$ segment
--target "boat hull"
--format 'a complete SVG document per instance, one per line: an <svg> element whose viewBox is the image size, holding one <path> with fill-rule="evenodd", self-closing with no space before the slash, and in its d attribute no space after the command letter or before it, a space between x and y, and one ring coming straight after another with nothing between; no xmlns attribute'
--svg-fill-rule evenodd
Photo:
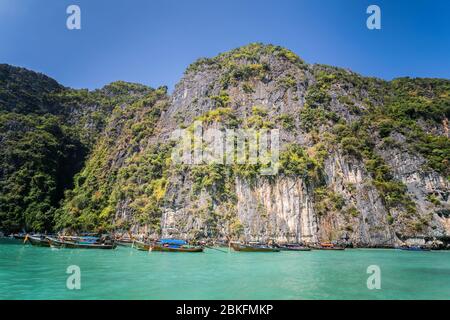
<svg viewBox="0 0 450 320"><path fill-rule="evenodd" d="M203 247L181 247L183 246L177 247L163 246L156 244L149 244L137 241L135 241L132 246L138 250L145 251L166 252L189 252L193 253L198 252L203 252Z"/></svg>
<svg viewBox="0 0 450 320"><path fill-rule="evenodd" d="M282 251L311 251L311 249L310 248L302 247L279 247L278 249Z"/></svg>
<svg viewBox="0 0 450 320"><path fill-rule="evenodd" d="M135 241L132 243L132 247L138 250L145 251L149 251L150 247L150 244L144 243L139 241Z"/></svg>
<svg viewBox="0 0 450 320"><path fill-rule="evenodd" d="M78 243L67 241L60 241L56 239L51 238L47 238L49 239L49 243L51 247L63 248L78 249L114 249L116 248L116 244L92 244Z"/></svg>
<svg viewBox="0 0 450 320"><path fill-rule="evenodd" d="M342 247L322 247L318 246L316 247L312 247L312 249L317 250L327 250L342 251L346 249Z"/></svg>
<svg viewBox="0 0 450 320"><path fill-rule="evenodd" d="M24 239L29 242L30 242L30 244L34 246L45 247L50 247L50 241L46 238L42 238L30 236L28 236Z"/></svg>
<svg viewBox="0 0 450 320"><path fill-rule="evenodd" d="M116 240L115 243L120 246L124 246L131 247L133 245L133 241Z"/></svg>
<svg viewBox="0 0 450 320"><path fill-rule="evenodd" d="M158 245L151 245L149 251L169 252L189 252L193 253L198 252L203 252L203 247L166 247Z"/></svg>
<svg viewBox="0 0 450 320"><path fill-rule="evenodd" d="M279 252L280 250L276 248L266 247L262 247L243 245L239 244L231 243L231 247L236 251L243 252Z"/></svg>
<svg viewBox="0 0 450 320"><path fill-rule="evenodd" d="M407 251L431 251L430 249L426 248L417 248L414 247L410 248L400 248L400 250Z"/></svg>

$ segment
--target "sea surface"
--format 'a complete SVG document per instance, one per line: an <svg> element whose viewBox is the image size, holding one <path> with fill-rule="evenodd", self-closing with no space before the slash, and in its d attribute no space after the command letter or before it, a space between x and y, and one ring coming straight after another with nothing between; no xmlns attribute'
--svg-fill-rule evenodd
<svg viewBox="0 0 450 320"><path fill-rule="evenodd" d="M227 248L220 248L225 252L209 249L202 253L178 253L144 252L128 247L120 247L115 250L57 249L34 247L16 240L0 239L0 299L450 299L450 251L417 252L383 249L348 249L344 251L327 251L260 253L228 252ZM66 273L69 266L79 266L81 289L68 290L67 281L72 274ZM367 282L372 273L367 273L368 266L378 266L380 271L380 289L368 289Z"/></svg>

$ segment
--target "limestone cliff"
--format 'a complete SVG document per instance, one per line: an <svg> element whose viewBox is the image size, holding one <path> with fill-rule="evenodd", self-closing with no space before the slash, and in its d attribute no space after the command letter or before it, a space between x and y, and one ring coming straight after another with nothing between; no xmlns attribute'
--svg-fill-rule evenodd
<svg viewBox="0 0 450 320"><path fill-rule="evenodd" d="M357 246L392 246L407 239L436 240L447 242L450 237L449 168L450 144L448 133L448 119L450 115L450 81L443 79L415 79L403 78L390 81L364 77L348 70L328 66L307 64L289 50L271 45L251 44L211 58L203 58L189 66L173 93L169 94L162 88L146 92L143 98L131 103L125 102L113 109L83 168L75 178L74 189L66 192L64 203L56 215L57 228L130 230L156 236L173 236L189 238L236 239L259 241L298 242L338 241ZM231 129L280 130L280 166L275 176L260 176L261 164L176 164L171 155L177 142L170 139L176 129L193 130L193 121L201 121L204 130L211 128L222 130Z"/></svg>

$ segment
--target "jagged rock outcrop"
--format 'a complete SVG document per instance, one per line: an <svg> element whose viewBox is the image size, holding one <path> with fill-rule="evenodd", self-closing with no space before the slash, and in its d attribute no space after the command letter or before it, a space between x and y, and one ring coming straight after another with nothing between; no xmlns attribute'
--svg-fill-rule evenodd
<svg viewBox="0 0 450 320"><path fill-rule="evenodd" d="M270 181L258 178L256 183L250 184L244 179L236 179L234 187L237 197L235 208L239 220L242 224L241 237L247 240L263 240L315 242L322 240L344 240L360 246L392 246L401 239L411 237L446 238L449 233L447 218L440 210L448 207L448 179L431 168L423 168L425 161L421 155L412 156L408 151L386 146L381 138L374 136L372 141L374 154L384 159L380 166L388 166L392 180L407 187L398 203L386 203L386 197L394 197L377 186L381 181L374 181L374 173L367 170L365 164L368 159L360 159L337 148L328 146L328 155L323 164L323 170L326 189L342 198L344 205L338 210L327 207L324 213L318 214L314 204L318 201L314 193L315 186L308 185L304 179L283 176ZM267 73L248 78L239 76L237 82L226 87L226 106L232 109L238 117L245 119L252 117L252 106L265 106L267 111L265 117L270 120L279 119L286 115L292 115L292 127L281 132L282 144L298 144L306 148L312 147L332 130L333 123L345 122L347 126L359 122L376 107L382 108L390 93L383 92L389 84L379 80L363 78L348 71L321 66L307 65L298 59L293 61L266 51L277 50L272 47L259 47L257 63L265 66ZM167 133L182 125L188 125L206 113L217 108L217 99L224 90L224 74L230 73L229 64L236 63L232 68L238 69L242 66L253 65L251 59L241 58L248 47L196 65L194 71L189 70L172 95L170 107L161 122ZM169 209L172 229L180 230L183 235L193 228L207 230L207 226L189 220L183 216L191 214L182 209L173 210ZM306 118L315 122L318 117L326 118L313 130L308 130L308 123L302 124L302 110L309 109L314 102L325 104L324 113L332 113L329 119L321 113L314 113L312 119ZM323 98L320 93L310 91L318 86L325 86L331 82ZM436 194L440 201L439 205L429 203L429 194ZM176 224L177 216L188 225L183 228ZM190 192L186 192L187 202L179 207L188 206ZM218 204L212 204L210 211L214 211ZM251 90L244 88L247 83L251 83ZM392 140L400 133L392 132ZM278 122L273 126L283 129ZM333 115L341 120L332 119Z"/></svg>
<svg viewBox="0 0 450 320"><path fill-rule="evenodd" d="M442 79L397 79L389 82L361 76L350 71L327 66L307 64L289 50L271 45L251 44L209 59L201 59L190 66L170 96L163 88L157 90L135 87L138 96L129 95L106 106L109 115L97 127L101 132L83 168L75 178L74 188L66 192L64 204L56 213L57 228L130 230L155 236L173 236L189 238L238 239L253 241L304 242L337 241L358 246L392 246L408 239L440 240L446 243L450 237L449 154L448 119L450 115L450 81ZM181 140L194 132L194 121L200 121L204 129L240 129L265 130L278 129L280 133L280 157L278 174L271 176L260 175L262 164L181 164L174 161L172 154ZM187 130L175 141L170 139L176 129ZM86 122L85 128L93 127Z"/></svg>

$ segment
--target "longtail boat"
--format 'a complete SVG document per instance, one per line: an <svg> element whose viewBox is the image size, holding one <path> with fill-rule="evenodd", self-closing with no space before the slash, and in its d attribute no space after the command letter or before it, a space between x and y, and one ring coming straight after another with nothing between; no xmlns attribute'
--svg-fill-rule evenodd
<svg viewBox="0 0 450 320"><path fill-rule="evenodd" d="M26 234L20 233L18 234L13 234L13 238L19 240L24 240L26 236Z"/></svg>
<svg viewBox="0 0 450 320"><path fill-rule="evenodd" d="M230 243L231 247L236 251L249 252L279 252L280 250L276 248L263 245L248 245L237 243Z"/></svg>
<svg viewBox="0 0 450 320"><path fill-rule="evenodd" d="M189 246L185 245L177 247L166 246L158 244L154 244L156 245L151 245L149 251L153 251L170 252L193 252L191 253L198 252L203 252L203 247L197 246Z"/></svg>
<svg viewBox="0 0 450 320"><path fill-rule="evenodd" d="M199 246L189 246L186 241L182 240L172 239L162 239L158 241L151 243L146 243L138 241L134 241L133 246L135 248L142 251L171 252L192 252L190 253L199 252L203 252L203 247Z"/></svg>
<svg viewBox="0 0 450 320"><path fill-rule="evenodd" d="M151 245L150 251L174 252L189 252L193 253L198 252L203 252L203 249L204 250L202 246L190 246L185 240L177 239L160 239L159 241Z"/></svg>
<svg viewBox="0 0 450 320"><path fill-rule="evenodd" d="M134 241L133 240L132 247L137 249L138 250L145 251L149 251L150 249L151 244L146 243L139 241Z"/></svg>
<svg viewBox="0 0 450 320"><path fill-rule="evenodd" d="M100 237L96 236L61 236L60 235L59 240L64 241L74 242L84 244L94 244L99 242L100 241Z"/></svg>
<svg viewBox="0 0 450 320"><path fill-rule="evenodd" d="M130 239L116 239L115 242L117 245L124 246L128 246L128 247L132 246L134 241Z"/></svg>
<svg viewBox="0 0 450 320"><path fill-rule="evenodd" d="M311 251L311 249L307 247L302 246L297 244L287 244L283 245L279 245L276 247L282 251Z"/></svg>
<svg viewBox="0 0 450 320"><path fill-rule="evenodd" d="M76 242L72 241L60 240L54 238L48 237L49 243L51 247L62 248L83 249L115 249L117 244L113 243L92 243Z"/></svg>
<svg viewBox="0 0 450 320"><path fill-rule="evenodd" d="M24 243L28 242L26 241L30 242L31 245L35 246L46 247L50 247L50 243L47 237L45 236L38 236L26 235L24 239Z"/></svg>
<svg viewBox="0 0 450 320"><path fill-rule="evenodd" d="M132 233L130 229L127 233L128 234L120 234L115 236L114 238L116 243L121 246L133 246L133 244L135 240L135 238Z"/></svg>
<svg viewBox="0 0 450 320"><path fill-rule="evenodd" d="M399 248L401 249L399 250L412 251L431 251L431 249L419 246L403 246Z"/></svg>
<svg viewBox="0 0 450 320"><path fill-rule="evenodd" d="M327 243L321 243L317 246L313 246L310 248L317 250L346 250L344 249L346 248L337 246L332 243L331 243L325 242Z"/></svg>

